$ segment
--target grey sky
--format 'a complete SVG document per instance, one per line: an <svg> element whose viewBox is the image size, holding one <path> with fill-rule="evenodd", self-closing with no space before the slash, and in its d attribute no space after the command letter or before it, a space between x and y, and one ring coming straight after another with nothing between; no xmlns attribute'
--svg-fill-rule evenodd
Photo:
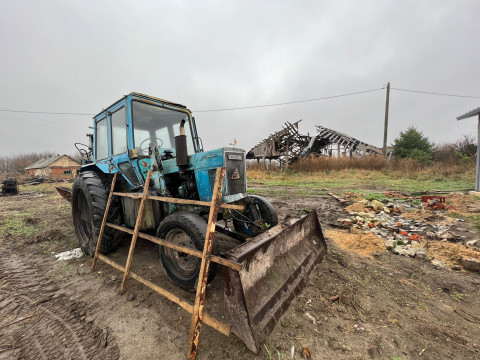
<svg viewBox="0 0 480 360"><path fill-rule="evenodd" d="M0 15L0 109L61 112L96 113L132 90L182 103L194 110L236 107L314 98L383 87L389 80L392 87L427 91L480 96L480 49L477 45L479 1L379 1L216 1L189 2L77 1L2 1ZM382 145L385 91L330 100L268 108L196 114L197 126L206 149L227 146L236 138L240 147L248 150L266 135L281 128L283 122L301 119L300 131L313 133L316 125L332 128L377 146ZM410 125L414 125L436 142L454 141L465 134L476 135L476 119L457 121L455 117L480 105L480 99L453 98L391 91L389 142ZM0 155L41 150L74 154L73 142L86 142L85 134L93 120L88 116L31 115L0 112Z"/></svg>

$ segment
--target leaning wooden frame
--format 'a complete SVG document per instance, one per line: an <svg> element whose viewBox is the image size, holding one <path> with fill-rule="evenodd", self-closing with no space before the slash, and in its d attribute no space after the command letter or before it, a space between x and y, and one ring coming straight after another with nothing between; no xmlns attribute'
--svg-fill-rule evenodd
<svg viewBox="0 0 480 360"><path fill-rule="evenodd" d="M129 276L150 288L171 301L177 304L192 315L188 347L188 356L191 360L196 358L201 323L203 322L226 336L230 335L231 327L227 324L214 318L204 311L206 295L206 289L210 260L237 271L241 270L242 264L211 255L218 212L220 208L243 209L243 205L222 204L223 188L223 182L225 174L225 167L217 168L212 198L211 202L148 195L148 192L152 170L148 171L142 194L114 192L117 175L115 172L112 182L92 264L92 272L95 270L97 258L124 273L120 290L121 295L125 292L126 281ZM130 270L135 245L138 237L145 239L157 244L201 258L201 263L194 304L189 303L176 295L149 281ZM203 252L174 244L165 240L143 233L139 231L144 211L144 206L147 199L173 203L206 206L210 208ZM105 226L110 227L131 234L132 238L125 267L99 253ZM111 201L113 196L121 196L141 199L134 230L106 222Z"/></svg>

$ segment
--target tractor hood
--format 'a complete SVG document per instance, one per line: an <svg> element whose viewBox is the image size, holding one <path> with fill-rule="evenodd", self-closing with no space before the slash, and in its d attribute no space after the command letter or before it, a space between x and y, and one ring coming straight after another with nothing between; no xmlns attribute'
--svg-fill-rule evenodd
<svg viewBox="0 0 480 360"><path fill-rule="evenodd" d="M212 190L215 178L215 172L218 167L226 167L226 172L224 184L224 202L233 202L247 197L246 163L245 156L245 151L241 149L228 147L197 153L189 155L189 165L185 167L185 171L194 171L200 200L210 201L212 196ZM176 159L170 159L162 161L165 176L166 175L179 172L179 168L176 164Z"/></svg>

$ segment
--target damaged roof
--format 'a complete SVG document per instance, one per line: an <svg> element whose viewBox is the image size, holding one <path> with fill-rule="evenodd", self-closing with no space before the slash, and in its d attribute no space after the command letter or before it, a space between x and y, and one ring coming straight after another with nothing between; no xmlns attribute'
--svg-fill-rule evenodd
<svg viewBox="0 0 480 360"><path fill-rule="evenodd" d="M65 156L69 157L70 159L76 162L75 160L68 156L69 155L63 154L65 155L60 155L49 157L45 157L39 160L23 170L38 169L45 168L56 161Z"/></svg>

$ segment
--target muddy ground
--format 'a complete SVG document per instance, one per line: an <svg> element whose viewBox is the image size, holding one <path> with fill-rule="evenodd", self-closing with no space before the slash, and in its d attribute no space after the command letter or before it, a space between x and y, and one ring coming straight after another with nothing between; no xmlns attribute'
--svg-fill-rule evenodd
<svg viewBox="0 0 480 360"><path fill-rule="evenodd" d="M18 197L0 197L0 359L185 359L190 316L182 309L131 279L127 282L127 293L119 296L121 273L100 262L95 273L90 272L91 258L87 257L64 262L55 260L54 254L77 247L68 203L59 196L50 184L22 189ZM264 345L260 354L251 354L235 336L225 337L204 324L201 329L198 359L290 359L292 348L295 359L301 359L301 348L308 347L313 359L480 359L480 274L463 271L441 270L434 268L429 261L421 261L382 251L366 256L341 249L328 239L329 255L311 274L307 287L293 302ZM344 210L335 199L319 194L298 195L296 190L284 188L281 196L268 196L283 218L286 214L295 215L309 209L317 209L324 230L338 231L332 228ZM177 289L168 282L158 262L155 246L139 238L133 261L133 271L191 301L193 294ZM219 318L223 316L223 278L221 270L207 290L207 311ZM119 262L125 261L128 247L127 242L110 257ZM222 245L227 246L227 239L221 238Z"/></svg>

